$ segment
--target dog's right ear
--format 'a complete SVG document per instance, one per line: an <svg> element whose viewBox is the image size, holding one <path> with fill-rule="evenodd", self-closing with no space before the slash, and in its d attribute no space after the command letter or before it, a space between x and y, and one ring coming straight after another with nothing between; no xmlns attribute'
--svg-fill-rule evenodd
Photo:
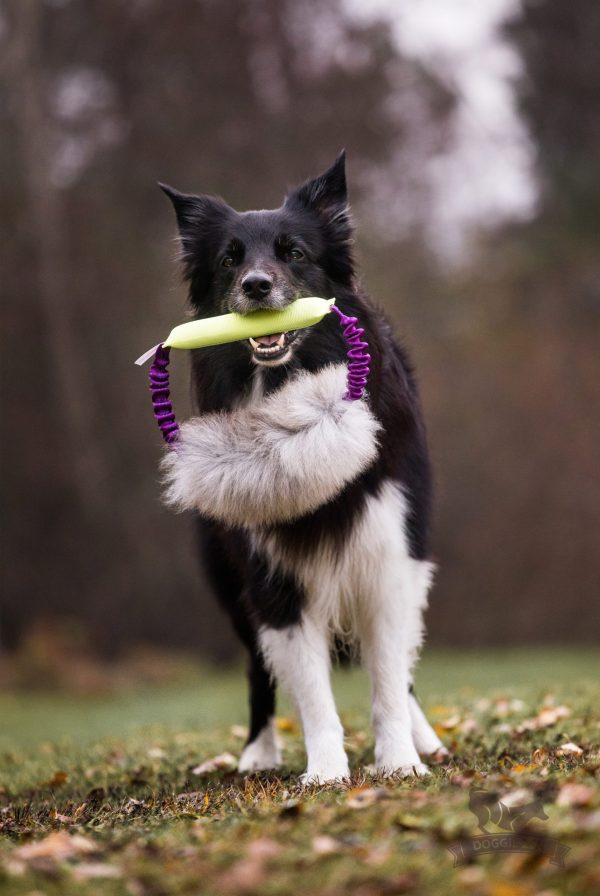
<svg viewBox="0 0 600 896"><path fill-rule="evenodd" d="M232 210L221 198L205 195L185 194L166 184L158 182L160 189L168 196L172 203L176 214L179 231L182 241L182 248L186 251L186 242L191 241L195 243L205 230L214 228L220 221L226 219L231 214Z"/></svg>
<svg viewBox="0 0 600 896"><path fill-rule="evenodd" d="M158 182L158 186L171 199L176 215L181 245L181 253L186 279L190 280L196 288L206 288L209 270L207 263L221 241L223 230L227 222L235 213L224 201L217 197L183 193L166 184Z"/></svg>

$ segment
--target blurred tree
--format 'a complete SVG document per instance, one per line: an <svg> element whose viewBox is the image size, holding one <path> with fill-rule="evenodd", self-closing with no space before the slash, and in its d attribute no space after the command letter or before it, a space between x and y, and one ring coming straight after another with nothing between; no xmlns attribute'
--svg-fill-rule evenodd
<svg viewBox="0 0 600 896"><path fill-rule="evenodd" d="M576 231L587 230L596 234L600 212L600 170L597 162L600 152L600 117L599 113L600 73L598 50L600 43L600 5L594 0L575 0L567 4L560 0L522 0L520 12L507 26L507 31L518 47L524 61L525 73L518 86L522 111L534 136L537 149L543 213L569 215L568 226Z"/></svg>

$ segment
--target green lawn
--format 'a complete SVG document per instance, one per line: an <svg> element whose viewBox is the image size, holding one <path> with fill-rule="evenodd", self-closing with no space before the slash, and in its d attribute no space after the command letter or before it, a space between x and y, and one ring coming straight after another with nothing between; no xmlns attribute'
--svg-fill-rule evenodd
<svg viewBox="0 0 600 896"><path fill-rule="evenodd" d="M384 894L418 892L522 896L595 893L600 890L600 651L535 649L486 652L440 651L425 653L417 679L417 693L454 755L451 764L418 781L380 781L362 771L373 757L368 717L368 685L360 670L336 670L333 681L345 728L354 780L351 785L301 790L295 782L304 760L300 736L288 703L282 701L279 711L286 764L279 774L244 777L226 770L198 776L192 770L203 760L228 751L238 756L243 742L239 726L247 721L243 671L202 671L177 686L85 699L58 694L0 694L0 893L4 894L123 894L149 896L177 894L266 893ZM539 854L480 855L470 864L455 868L448 846L458 839L479 833L475 816L468 809L470 788L492 791L507 803L542 799L548 819L530 821L526 830L557 839L569 849L564 870L551 864L536 839Z"/></svg>

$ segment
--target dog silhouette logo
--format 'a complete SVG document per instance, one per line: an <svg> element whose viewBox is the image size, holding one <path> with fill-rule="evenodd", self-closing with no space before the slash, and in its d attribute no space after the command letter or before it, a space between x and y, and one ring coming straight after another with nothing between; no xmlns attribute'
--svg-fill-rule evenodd
<svg viewBox="0 0 600 896"><path fill-rule="evenodd" d="M544 809L543 799L526 790L514 790L503 795L476 788L469 791L469 809L477 819L481 834L463 837L447 847L454 859L454 866L464 865L479 856L492 853L525 853L537 856L546 856L551 864L561 868L565 866L565 858L570 848L539 830L539 826L528 827L529 821L535 818L546 822L549 818ZM490 831L489 826L493 826L496 830Z"/></svg>
<svg viewBox="0 0 600 896"><path fill-rule="evenodd" d="M549 816L545 813L542 800L538 797L524 804L509 805L498 798L497 794L480 789L472 789L469 796L469 809L476 816L480 830L487 835L491 832L486 827L491 824L504 831L511 832L518 832L523 830L531 818L535 818L545 821Z"/></svg>

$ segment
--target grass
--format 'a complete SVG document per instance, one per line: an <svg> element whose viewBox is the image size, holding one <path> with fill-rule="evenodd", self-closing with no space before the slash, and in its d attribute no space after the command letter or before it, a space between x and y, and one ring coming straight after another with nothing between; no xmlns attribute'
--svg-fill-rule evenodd
<svg viewBox="0 0 600 896"><path fill-rule="evenodd" d="M597 652L577 650L513 650L498 652L431 652L424 657L417 680L418 695L454 755L448 768L434 767L429 777L416 781L380 780L363 770L372 760L367 681L359 670L337 670L333 679L354 777L350 785L300 790L295 781L304 761L300 732L288 703L280 706L280 728L286 764L280 773L244 777L226 769L203 775L193 773L199 762L228 750L238 756L243 742L238 724L247 718L242 671L203 671L176 686L85 699L64 694L12 693L0 696L0 890L1 896L95 894L139 896L240 893L285 894L301 890L311 894L471 893L486 896L522 896L597 893L600 889L600 664ZM480 833L468 805L471 787L494 792L506 802L542 798L548 820L531 820L526 829L558 840L569 849L564 870L551 864L539 848L532 854L486 855L455 869L448 847L457 840ZM583 752L561 750L570 742Z"/></svg>

